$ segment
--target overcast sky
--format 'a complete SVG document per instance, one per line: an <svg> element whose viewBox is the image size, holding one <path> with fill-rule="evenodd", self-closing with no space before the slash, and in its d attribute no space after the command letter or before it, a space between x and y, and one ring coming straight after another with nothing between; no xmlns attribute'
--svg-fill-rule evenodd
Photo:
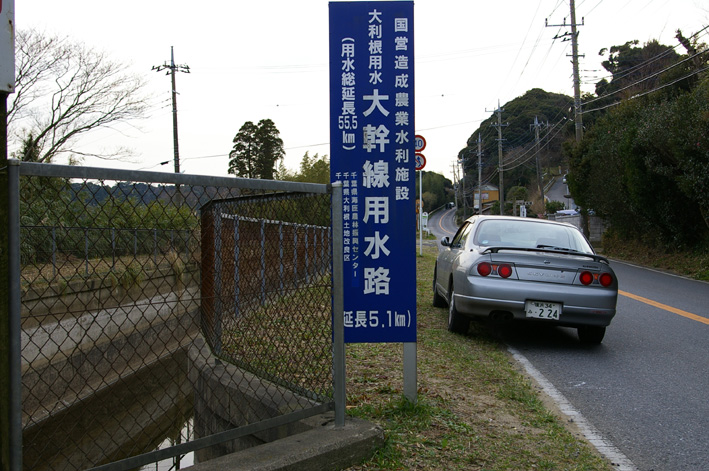
<svg viewBox="0 0 709 471"><path fill-rule="evenodd" d="M191 74L177 74L179 137L181 169L186 173L226 175L232 139L244 122L271 118L279 129L286 149L286 166L296 170L304 153L329 155L328 24L328 0L200 0L123 0L118 3L92 0L15 0L17 29L36 28L46 33L67 36L109 54L114 60L129 63L133 73L144 75L156 100L149 119L81 139L82 152L119 146L132 148L136 155L134 162L109 162L88 158L82 164L173 172L172 114L169 77L150 68L170 61L170 47L174 45L175 63L189 65ZM467 139L495 108L534 88L573 96L570 58L571 44L554 38L570 29L544 26L571 22L568 0L506 0L486 1L460 0L416 0L415 5L416 131L427 139L425 170L433 170L452 178L452 168ZM674 47L678 27L687 37L709 24L709 3L705 0L576 0L578 29L583 91L594 92L593 84L604 75L598 50L635 39L643 43L653 39Z"/></svg>

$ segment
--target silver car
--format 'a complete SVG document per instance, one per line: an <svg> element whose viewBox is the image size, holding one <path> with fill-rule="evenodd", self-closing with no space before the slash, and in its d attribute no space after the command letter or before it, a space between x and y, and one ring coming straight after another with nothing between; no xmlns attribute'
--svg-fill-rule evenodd
<svg viewBox="0 0 709 471"><path fill-rule="evenodd" d="M577 328L581 342L598 344L602 342L606 329L615 315L618 290L617 278L607 259L596 254L588 241L578 229L570 224L538 219L483 215L468 218L450 241L446 236L441 241L442 249L437 258L433 281L433 305L439 307L449 306L448 330L462 334L467 331L471 318L536 322Z"/></svg>

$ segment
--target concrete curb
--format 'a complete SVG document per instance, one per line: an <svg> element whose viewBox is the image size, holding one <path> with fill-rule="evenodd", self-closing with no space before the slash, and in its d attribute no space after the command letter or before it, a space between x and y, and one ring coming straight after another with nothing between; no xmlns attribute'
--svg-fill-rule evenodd
<svg viewBox="0 0 709 471"><path fill-rule="evenodd" d="M383 431L380 427L361 419L347 418L343 428L334 428L334 413L330 412L307 420L318 424L311 430L204 462L185 469L192 471L267 471L286 470L290 471L339 470L355 465L372 456L377 449L383 445L384 441Z"/></svg>

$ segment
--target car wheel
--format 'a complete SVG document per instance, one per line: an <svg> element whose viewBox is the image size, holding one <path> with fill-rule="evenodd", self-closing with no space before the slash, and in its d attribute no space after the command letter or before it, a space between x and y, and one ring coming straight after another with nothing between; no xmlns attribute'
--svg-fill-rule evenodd
<svg viewBox="0 0 709 471"><path fill-rule="evenodd" d="M451 286L450 293L449 306L448 327L448 331L459 334L463 334L467 333L469 326L469 320L460 314L457 310L454 299L455 294L453 289Z"/></svg>
<svg viewBox="0 0 709 471"><path fill-rule="evenodd" d="M436 286L436 268L434 268L433 285L433 301L432 303L434 307L444 307L446 306L446 302L445 298L438 293Z"/></svg>
<svg viewBox="0 0 709 471"><path fill-rule="evenodd" d="M606 327L592 326L582 326L577 329L579 338L582 343L589 344L601 344L604 337L606 331Z"/></svg>

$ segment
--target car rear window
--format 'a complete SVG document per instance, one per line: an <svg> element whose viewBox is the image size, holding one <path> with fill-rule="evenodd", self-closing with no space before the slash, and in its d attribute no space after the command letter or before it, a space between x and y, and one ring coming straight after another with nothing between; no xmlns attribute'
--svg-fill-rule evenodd
<svg viewBox="0 0 709 471"><path fill-rule="evenodd" d="M581 233L574 227L558 224L550 224L531 220L509 220L505 219L497 220L492 219L479 222L475 237L475 244L483 246L502 246L532 248L540 247L566 249L587 253L593 253L592 249Z"/></svg>

